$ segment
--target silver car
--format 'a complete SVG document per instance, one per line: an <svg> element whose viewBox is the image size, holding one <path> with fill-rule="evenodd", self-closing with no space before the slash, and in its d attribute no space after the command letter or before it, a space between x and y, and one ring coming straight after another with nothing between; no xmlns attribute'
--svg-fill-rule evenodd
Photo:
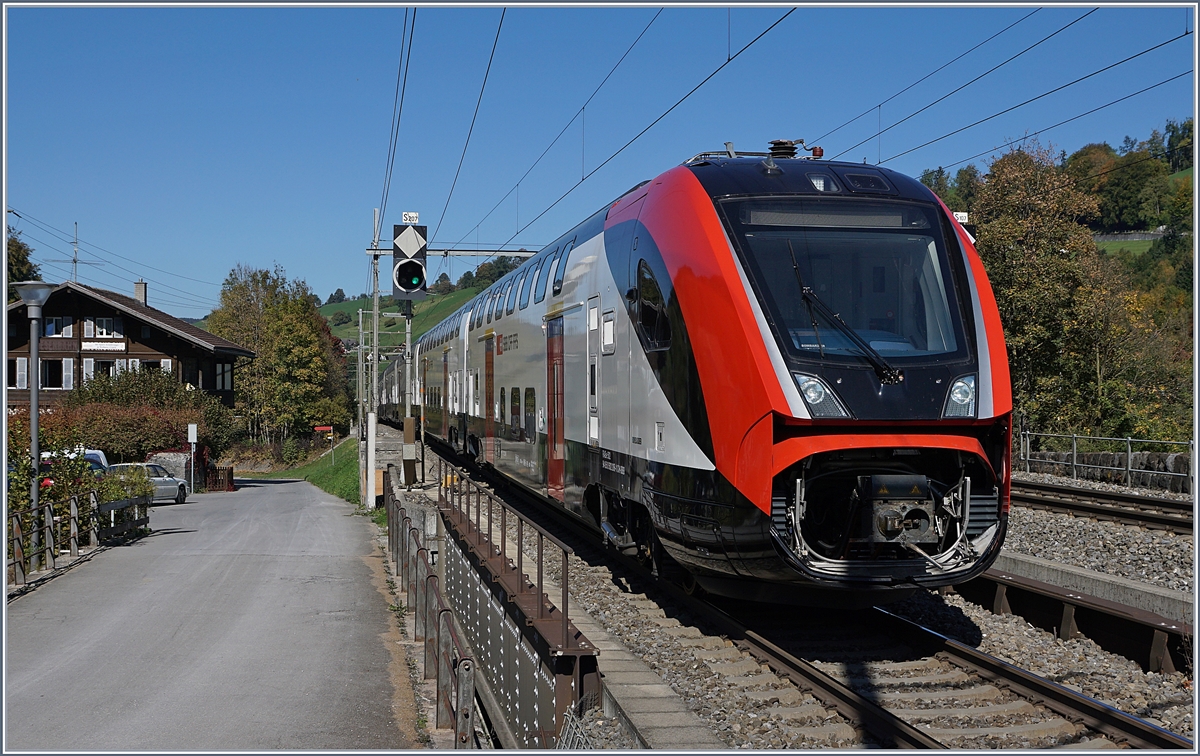
<svg viewBox="0 0 1200 756"><path fill-rule="evenodd" d="M117 474L137 468L144 469L148 477L155 487L154 500L172 500L179 505L185 502L188 494L187 482L175 477L162 466L154 463L124 463L114 465L108 468L110 474Z"/></svg>

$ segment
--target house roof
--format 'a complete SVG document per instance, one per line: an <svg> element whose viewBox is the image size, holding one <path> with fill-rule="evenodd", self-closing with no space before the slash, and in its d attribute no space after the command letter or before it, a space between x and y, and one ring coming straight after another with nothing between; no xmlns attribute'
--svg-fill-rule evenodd
<svg viewBox="0 0 1200 756"><path fill-rule="evenodd" d="M143 304L134 298L106 290L83 285L72 281L67 281L52 289L51 296L63 290L69 290L103 303L136 319L153 325L196 346L216 354L250 357L255 357L254 352L161 311ZM22 302L18 301L8 305L8 311L25 307Z"/></svg>

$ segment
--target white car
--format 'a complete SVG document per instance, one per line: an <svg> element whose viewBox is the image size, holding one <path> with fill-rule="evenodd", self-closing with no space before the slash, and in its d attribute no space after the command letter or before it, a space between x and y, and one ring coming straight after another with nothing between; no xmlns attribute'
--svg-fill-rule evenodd
<svg viewBox="0 0 1200 756"><path fill-rule="evenodd" d="M186 500L188 493L187 483L175 477L168 471L160 465L152 463L123 463L114 465L108 468L110 474L117 474L137 468L143 468L150 480L155 486L154 500L172 500L178 504L183 504Z"/></svg>

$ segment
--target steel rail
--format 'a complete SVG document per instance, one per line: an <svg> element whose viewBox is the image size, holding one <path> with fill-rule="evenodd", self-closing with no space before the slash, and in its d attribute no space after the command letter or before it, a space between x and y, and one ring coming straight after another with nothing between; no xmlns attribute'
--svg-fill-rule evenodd
<svg viewBox="0 0 1200 756"><path fill-rule="evenodd" d="M1098 490L1079 487L1013 481L1011 502L1015 505L1073 514L1080 514L1127 524L1167 530L1190 535L1193 531L1193 502Z"/></svg>
<svg viewBox="0 0 1200 756"><path fill-rule="evenodd" d="M1193 741L1144 720L1138 719L1111 706L1012 665L876 606L875 611L891 620L897 631L935 648L949 660L985 678L1001 684L1018 694L1042 705L1064 717L1081 723L1105 736L1137 748L1154 749L1196 749Z"/></svg>

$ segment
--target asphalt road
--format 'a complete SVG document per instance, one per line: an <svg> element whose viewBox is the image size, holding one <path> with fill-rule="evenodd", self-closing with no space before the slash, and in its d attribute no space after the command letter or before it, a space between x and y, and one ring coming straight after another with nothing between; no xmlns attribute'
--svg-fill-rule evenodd
<svg viewBox="0 0 1200 756"><path fill-rule="evenodd" d="M243 481L239 492L193 496L184 505L158 504L151 511L152 534L128 545L113 548L7 605L5 750L139 750L384 749L420 747L396 706L406 699L394 681L407 681L382 585L381 558L372 536L375 526L342 501L305 482Z"/></svg>

